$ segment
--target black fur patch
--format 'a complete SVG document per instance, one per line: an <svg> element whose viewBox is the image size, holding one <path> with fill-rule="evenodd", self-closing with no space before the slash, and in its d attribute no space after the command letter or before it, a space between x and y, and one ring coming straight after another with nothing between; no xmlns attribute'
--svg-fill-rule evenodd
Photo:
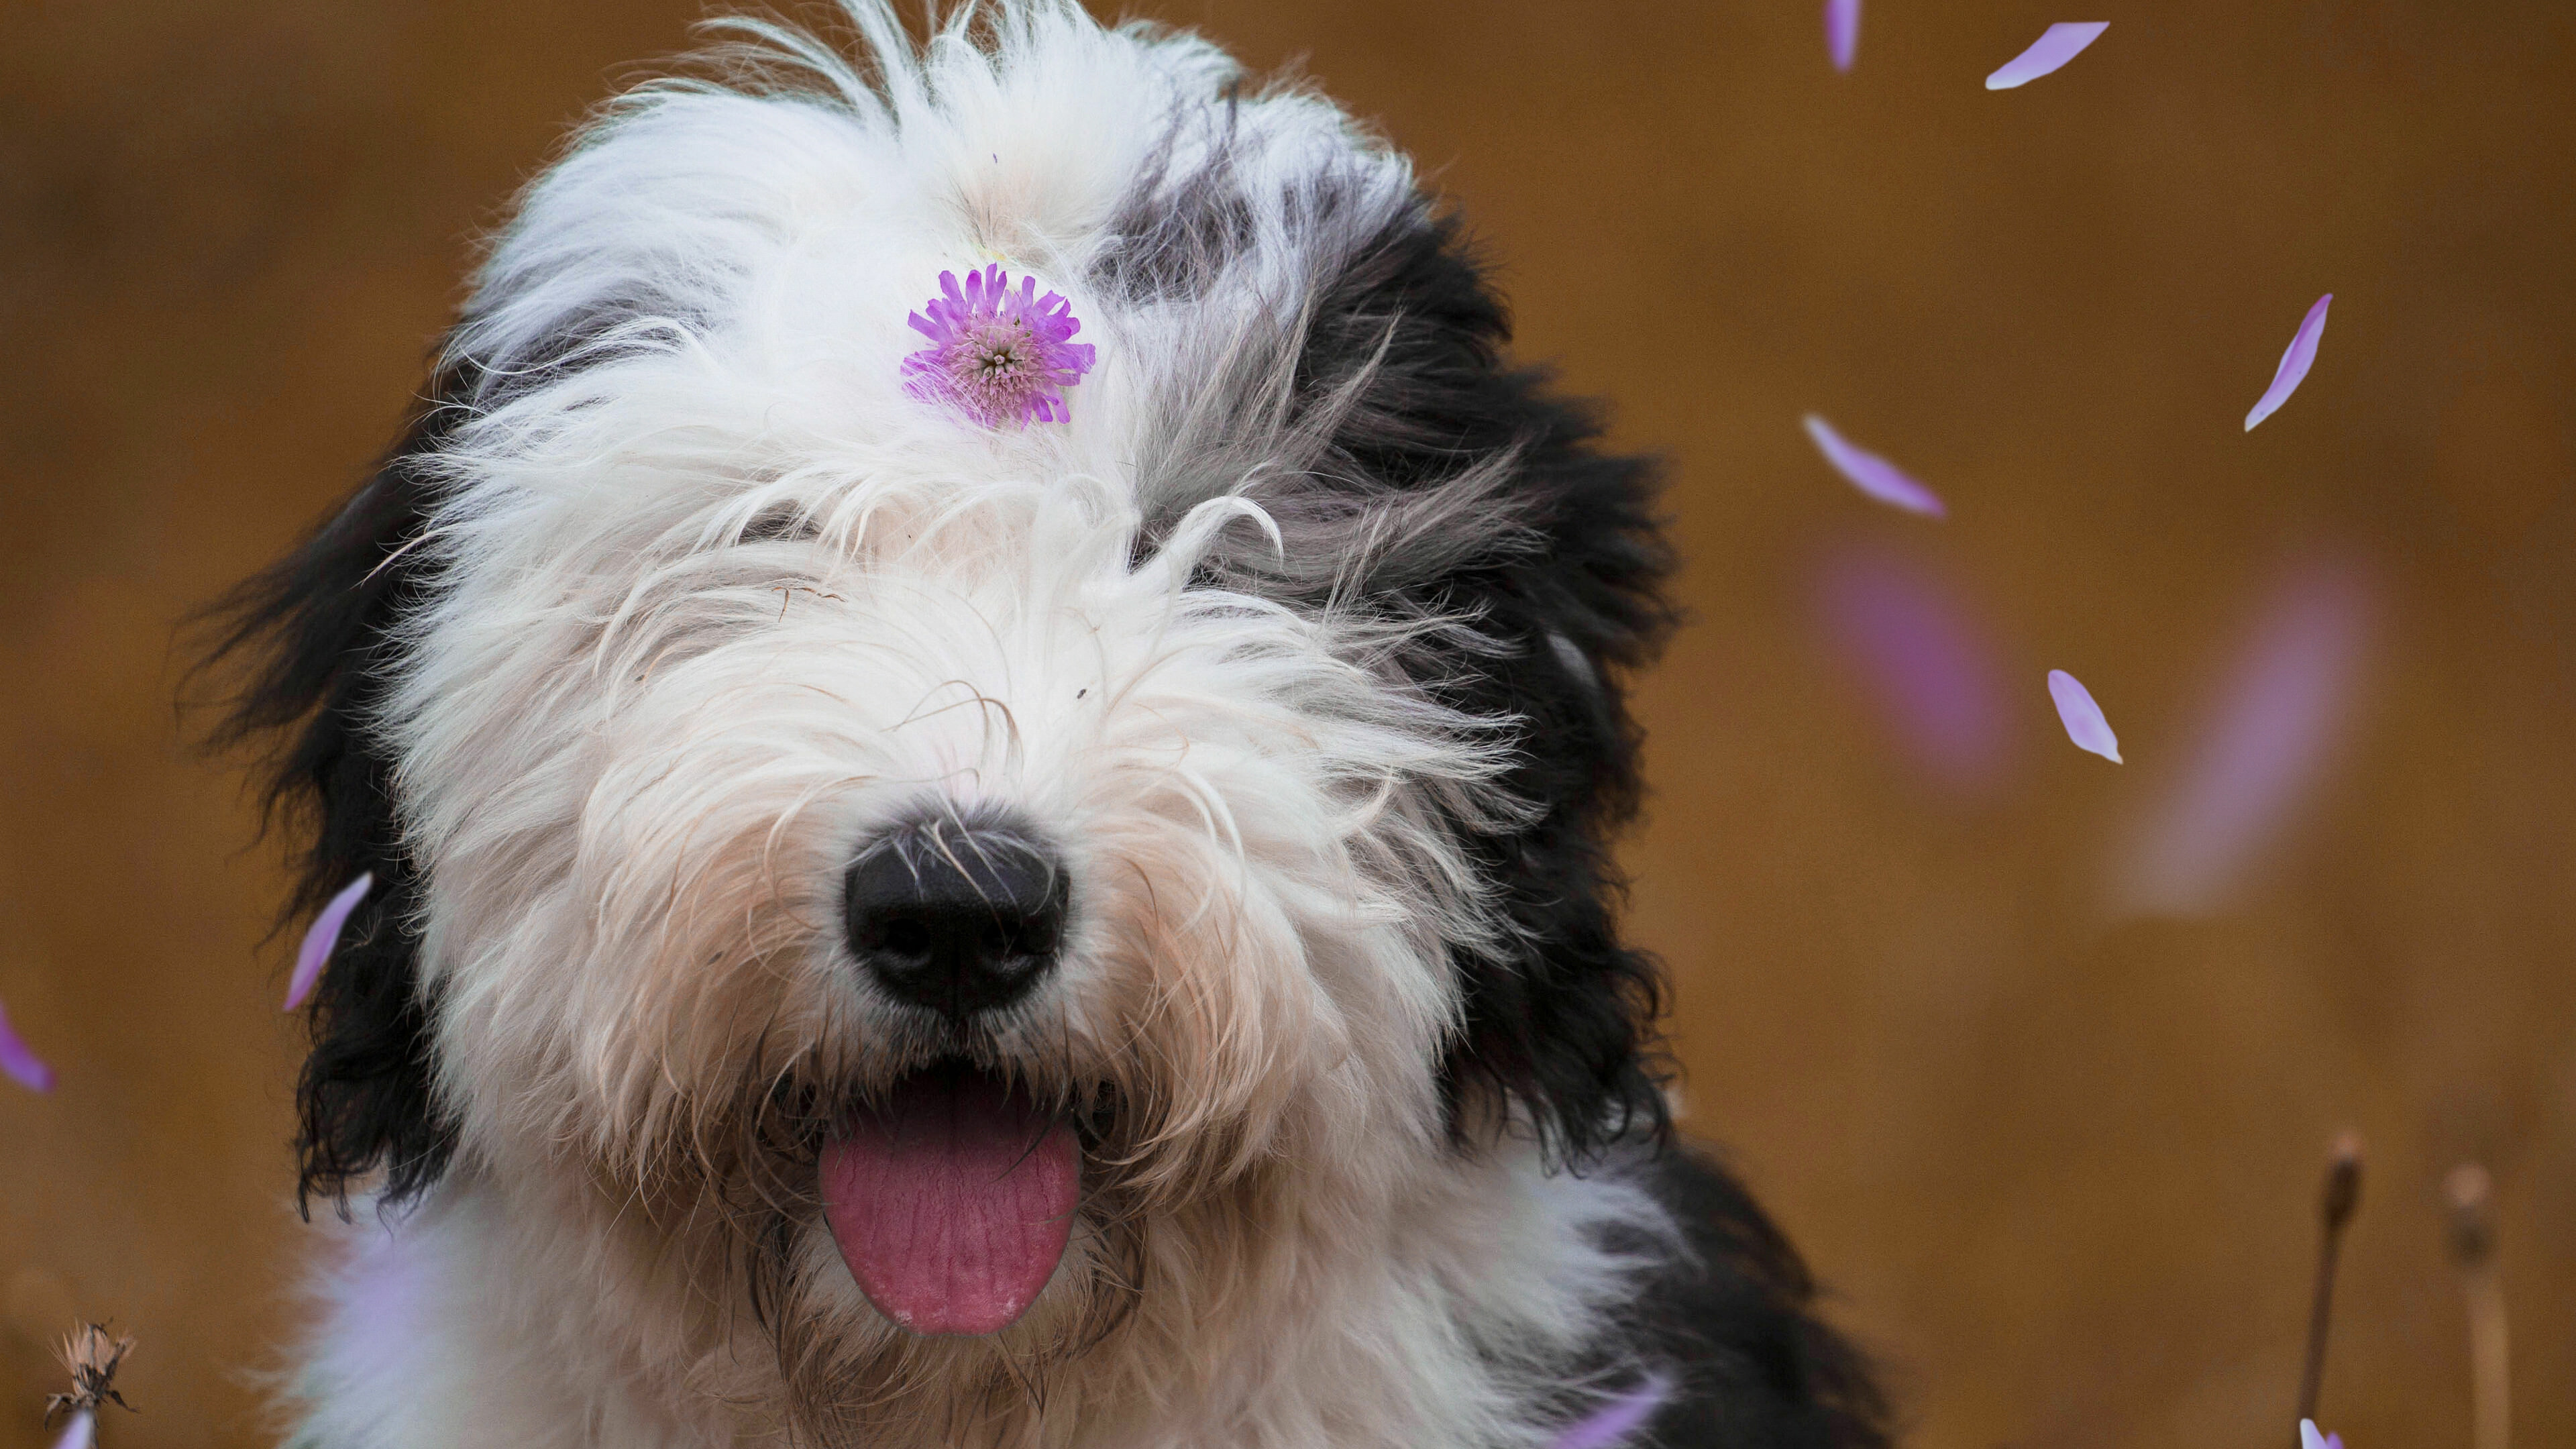
<svg viewBox="0 0 2576 1449"><path fill-rule="evenodd" d="M1814 1315L1815 1284L1797 1254L1744 1188L1710 1158L1684 1147L1665 1151L1650 1169L1657 1192L1685 1233L1693 1258L1659 1278L1637 1310L1631 1361L1669 1365L1677 1377L1676 1393L1638 1449L1882 1449L1890 1443L1887 1406L1858 1353Z"/></svg>
<svg viewBox="0 0 2576 1449"><path fill-rule="evenodd" d="M241 586L208 613L217 633L206 666L241 679L214 738L220 746L268 745L263 794L269 818L310 832L286 920L307 916L360 873L372 872L376 884L350 920L307 1008L314 1042L299 1083L299 1203L321 1196L345 1210L349 1191L380 1172L383 1202L396 1205L431 1187L452 1157L457 1135L433 1099L429 1013L419 980L417 939L408 926L424 884L398 845L389 754L370 726L396 654L387 630L402 610L424 597L435 583L415 544L427 522L428 487L418 463L438 448L464 407L465 379L446 375L376 474L293 554Z"/></svg>
<svg viewBox="0 0 2576 1449"><path fill-rule="evenodd" d="M1553 393L1547 375L1507 364L1508 316L1454 223L1414 196L1372 218L1328 177L1293 202L1294 230L1343 255L1307 309L1284 436L1305 453L1268 472L1257 497L1288 539L1284 557L1244 526L1228 583L1318 605L1334 597L1392 617L1461 617L1470 625L1403 662L1423 688L1469 715L1517 719L1524 745L1502 788L1537 813L1513 827L1460 826L1481 871L1497 888L1512 934L1504 952L1462 955L1466 1029L1440 1067L1454 1128L1471 1121L1475 1104L1514 1106L1563 1160L1578 1164L1640 1129L1660 1138L1667 1122L1655 1025L1664 1000L1659 966L1621 941L1612 918L1623 888L1608 843L1638 808L1640 735L1625 706L1623 675L1653 660L1675 619L1660 590L1673 564L1656 517L1657 471L1647 460L1603 452L1596 410ZM1226 261L1207 248L1229 235L1240 204L1223 186L1165 187L1155 194L1216 208L1206 225L1157 212L1154 237L1187 236L1192 264L1211 273ZM1184 506L1207 489L1173 488ZM1155 256L1143 243L1115 254Z"/></svg>
<svg viewBox="0 0 2576 1449"><path fill-rule="evenodd" d="M1537 548L1514 548L1409 589L1421 609L1465 613L1509 651L1426 682L1470 714L1517 716L1526 742L1504 787L1543 811L1528 827L1474 841L1480 865L1499 886L1519 945L1506 956L1464 961L1466 1035L1442 1065L1450 1097L1484 1088L1518 1101L1557 1149L1579 1160L1643 1124L1661 1134L1668 1115L1656 1068L1654 1026L1664 1000L1659 966L1621 942L1612 915L1622 888L1608 843L1638 808L1640 733L1625 707L1622 674L1654 658L1674 619L1659 590L1672 564L1653 509L1658 479L1647 461L1599 452L1597 415L1548 391L1545 375L1503 366L1508 318L1448 220L1393 229L1364 254L1318 310L1303 361L1327 387L1337 371L1375 365L1375 378L1335 434L1335 449L1397 487L1423 487L1471 462L1518 451L1508 494ZM1555 641L1567 642L1591 667L1576 673Z"/></svg>
<svg viewBox="0 0 2576 1449"><path fill-rule="evenodd" d="M1524 745L1503 787L1541 811L1523 826L1463 831L1516 928L1511 951L1460 960L1467 1028L1440 1066L1454 1131L1465 1132L1471 1099L1514 1104L1569 1165L1611 1163L1648 1181L1679 1223L1688 1248L1654 1275L1623 1329L1576 1366L1610 1380L1661 1364L1678 1382L1647 1443L1659 1449L1885 1449L1889 1412L1861 1357L1815 1314L1815 1287L1798 1255L1745 1189L1708 1156L1671 1141L1657 1022L1665 991L1659 964L1621 942L1614 917L1623 891L1609 844L1638 808L1640 732L1625 705L1624 676L1653 660L1676 620L1661 591L1673 564L1656 516L1657 470L1645 460L1602 452L1597 412L1552 393L1546 375L1507 364L1508 317L1455 224L1419 201L1350 243L1345 264L1312 306L1298 349L1295 408L1331 423L1319 450L1260 496L1288 540L1286 554L1253 537L1225 562L1223 582L1320 603L1358 591L1374 613L1472 618L1473 635L1406 661L1417 681L1465 713L1516 718ZM1166 287L1220 270L1241 204L1222 183L1168 189L1157 202L1195 201L1212 209L1204 223L1164 212L1132 255L1185 257L1154 277ZM1408 510L1430 518L1443 539L1414 540L1415 522L1392 522L1375 535L1408 539L1352 574L1350 540ZM1438 498L1464 489L1471 506ZM1658 1244L1615 1245L1653 1255Z"/></svg>

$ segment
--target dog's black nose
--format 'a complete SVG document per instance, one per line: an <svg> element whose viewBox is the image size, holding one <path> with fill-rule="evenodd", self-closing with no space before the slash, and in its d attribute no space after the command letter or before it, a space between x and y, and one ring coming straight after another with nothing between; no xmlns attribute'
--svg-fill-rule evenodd
<svg viewBox="0 0 2576 1449"><path fill-rule="evenodd" d="M1028 994L1055 964L1066 913L1069 883L1057 856L1042 843L1006 824L972 825L948 820L904 826L874 843L850 869L847 878L847 928L854 953L884 991L899 1001L936 1011L954 1023L1011 1005Z"/></svg>

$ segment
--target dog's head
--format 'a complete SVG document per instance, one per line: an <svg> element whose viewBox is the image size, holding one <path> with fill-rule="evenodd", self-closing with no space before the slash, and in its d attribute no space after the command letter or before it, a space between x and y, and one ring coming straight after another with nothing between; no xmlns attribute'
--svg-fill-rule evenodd
<svg viewBox="0 0 2576 1449"><path fill-rule="evenodd" d="M334 1196L369 1178L397 1205L464 1174L564 1219L592 1200L701 1302L740 1301L809 1381L950 1352L936 1336L997 1334L1074 1352L1169 1296L1222 1299L1291 1218L1361 1222L1442 1162L1522 1139L1574 1160L1662 1117L1648 1056L1654 974L1613 930L1605 837L1633 809L1635 741L1619 684L1665 628L1648 469L1593 450L1594 423L1503 359L1503 309L1405 164L1305 91L1241 92L1231 63L1193 38L1097 27L1073 6L1032 0L912 48L882 10L851 10L873 80L820 44L744 26L722 80L651 86L614 105L528 193L491 252L411 436L306 547L244 594L234 647L269 650L238 727L289 731L280 792L315 808L305 907L366 870L379 882L322 979L302 1096L305 1189ZM968 407L907 369L942 277L991 267L1059 295L1093 353L1057 417Z"/></svg>

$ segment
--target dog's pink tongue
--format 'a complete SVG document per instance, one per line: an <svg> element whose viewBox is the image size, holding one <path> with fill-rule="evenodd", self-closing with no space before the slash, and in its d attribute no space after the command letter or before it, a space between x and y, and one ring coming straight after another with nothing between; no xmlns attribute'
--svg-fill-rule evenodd
<svg viewBox="0 0 2576 1449"><path fill-rule="evenodd" d="M885 1106L856 1115L824 1148L820 1167L826 1221L844 1261L873 1305L903 1327L920 1334L984 1335L999 1331L1018 1319L1044 1288L1066 1249L1080 1184L1076 1137L998 1081L979 1074L932 1071L900 1083Z"/></svg>

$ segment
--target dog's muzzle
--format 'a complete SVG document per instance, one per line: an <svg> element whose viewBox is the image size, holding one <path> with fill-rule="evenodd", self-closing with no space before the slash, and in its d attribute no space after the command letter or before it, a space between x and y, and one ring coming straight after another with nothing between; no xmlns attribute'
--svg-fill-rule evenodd
<svg viewBox="0 0 2576 1449"><path fill-rule="evenodd" d="M825 1223L861 1291L892 1321L920 1335L986 1335L1008 1328L1044 1290L1065 1252L1080 1195L1081 1153L1072 1126L1011 1077L953 1056L908 1073L879 1095L852 1105L826 1141L818 1167ZM850 948L875 986L895 1003L933 1013L960 1039L972 1025L1027 998L1055 967L1066 922L1070 890L1061 860L1035 833L1001 817L964 820L945 815L900 824L870 844L847 871L846 919Z"/></svg>

